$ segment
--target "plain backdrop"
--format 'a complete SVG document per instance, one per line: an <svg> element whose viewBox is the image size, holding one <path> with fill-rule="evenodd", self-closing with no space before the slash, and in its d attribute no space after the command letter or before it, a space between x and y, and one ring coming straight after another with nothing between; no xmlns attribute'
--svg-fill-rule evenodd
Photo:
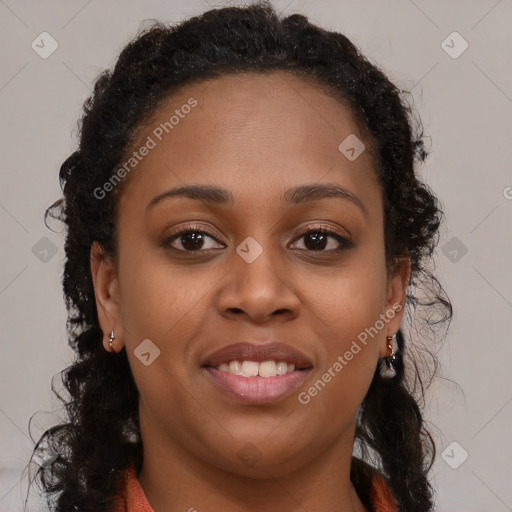
<svg viewBox="0 0 512 512"><path fill-rule="evenodd" d="M512 0L281 0L273 2L279 11L304 13L321 26L343 32L402 88L412 91L415 106L430 137L430 156L420 170L421 176L437 192L446 216L436 259L437 272L454 306L454 318L446 340L437 354L441 364L441 378L432 386L426 416L435 427L438 452L432 474L439 512L499 512L512 510L512 397L510 320L512 311L511 261L512 177L510 162L512 139ZM27 421L38 410L31 429L35 439L56 418L49 413L57 403L50 390L50 380L70 363L72 355L65 333L66 314L61 287L63 267L63 236L44 227L43 211L60 196L58 173L61 164L74 149L78 118L97 74L113 64L121 48L136 34L142 20L154 18L173 23L222 3L200 0L176 1L65 0L31 1L0 0L0 105L1 177L0 200L1 250L0 284L1 334L0 459L0 512L21 510L28 480L22 473L32 450Z"/></svg>

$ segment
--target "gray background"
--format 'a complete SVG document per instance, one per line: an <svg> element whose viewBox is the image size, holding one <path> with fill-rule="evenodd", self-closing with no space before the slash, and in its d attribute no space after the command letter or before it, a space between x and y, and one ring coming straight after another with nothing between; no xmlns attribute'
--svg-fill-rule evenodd
<svg viewBox="0 0 512 512"><path fill-rule="evenodd" d="M512 0L392 0L321 0L286 0L273 2L280 11L306 13L313 21L346 34L401 87L412 90L415 105L431 139L431 155L419 172L439 195L446 217L435 265L456 311L447 339L438 353L443 377L430 388L427 418L433 425L439 451L431 477L438 494L437 511L496 512L512 510L512 428L511 341L509 324L512 304L511 254L512 178L509 164L512 127ZM60 196L57 170L75 146L76 122L96 74L112 64L119 51L136 33L142 19L155 18L174 22L222 3L199 1L26 1L0 0L0 116L1 163L2 183L0 190L1 256L0 277L1 338L0 455L0 512L20 510L28 481L21 472L32 452L27 419L39 410L32 424L35 438L54 421L57 402L50 390L50 380L71 361L72 351L67 345L65 330L66 315L60 282L63 266L63 235L49 231L43 224L44 209ZM58 49L45 60L30 46L33 41L42 46L40 34L46 30L58 43ZM470 45L459 57L463 42L454 30ZM46 38L45 51L52 47ZM34 501L31 510L41 509ZM460 385L462 392L446 378Z"/></svg>

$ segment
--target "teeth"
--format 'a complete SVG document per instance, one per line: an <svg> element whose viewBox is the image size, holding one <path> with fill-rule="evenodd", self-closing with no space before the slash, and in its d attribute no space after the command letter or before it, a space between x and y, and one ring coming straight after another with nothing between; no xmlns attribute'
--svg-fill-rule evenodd
<svg viewBox="0 0 512 512"><path fill-rule="evenodd" d="M258 374L259 364L256 362L248 361L244 361L242 364L241 371L241 375L245 377L250 377L259 375Z"/></svg>
<svg viewBox="0 0 512 512"><path fill-rule="evenodd" d="M288 364L284 361L277 362L272 360L262 362L248 361L242 361L242 362L234 360L229 363L230 364L224 363L220 364L217 369L219 370L246 377L252 377L256 376L265 377L272 377L278 375L282 375L293 372L296 366L292 363Z"/></svg>
<svg viewBox="0 0 512 512"><path fill-rule="evenodd" d="M279 362L276 369L276 373L279 375L281 375L287 373L287 363L283 361L282 361L280 362Z"/></svg>
<svg viewBox="0 0 512 512"><path fill-rule="evenodd" d="M229 372L232 373L236 375L240 375L241 373L241 366L239 362L237 361L231 361L229 364Z"/></svg>
<svg viewBox="0 0 512 512"><path fill-rule="evenodd" d="M272 377L276 375L276 365L275 361L266 361L259 364L259 375L262 377Z"/></svg>

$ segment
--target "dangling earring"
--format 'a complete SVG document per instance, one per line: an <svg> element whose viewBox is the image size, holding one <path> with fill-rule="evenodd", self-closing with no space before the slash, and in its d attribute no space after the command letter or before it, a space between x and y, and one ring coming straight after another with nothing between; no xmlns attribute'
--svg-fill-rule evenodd
<svg viewBox="0 0 512 512"><path fill-rule="evenodd" d="M380 364L380 374L383 378L388 379L392 378L396 376L396 368L395 364L396 360L396 354L398 351L398 345L396 339L396 333L395 335L386 337L387 345L390 350L390 355L382 360Z"/></svg>
<svg viewBox="0 0 512 512"><path fill-rule="evenodd" d="M112 351L115 351L113 347L113 342L115 338L114 334L114 330L111 330L110 336L109 339L109 346Z"/></svg>

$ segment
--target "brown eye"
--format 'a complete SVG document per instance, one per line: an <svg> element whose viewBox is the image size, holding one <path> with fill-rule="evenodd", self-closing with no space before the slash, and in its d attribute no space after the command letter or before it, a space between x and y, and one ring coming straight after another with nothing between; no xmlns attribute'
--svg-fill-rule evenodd
<svg viewBox="0 0 512 512"><path fill-rule="evenodd" d="M203 230L188 226L185 227L180 229L162 243L162 247L170 248L185 252L195 252L203 250L208 250L218 248L216 247L204 247L209 244L208 239L212 240L216 243L218 243L210 234Z"/></svg>
<svg viewBox="0 0 512 512"><path fill-rule="evenodd" d="M353 247L352 243L347 240L347 239L336 232L322 227L323 228L318 228L310 229L301 235L300 239L304 238L304 250L320 252L338 252Z"/></svg>

